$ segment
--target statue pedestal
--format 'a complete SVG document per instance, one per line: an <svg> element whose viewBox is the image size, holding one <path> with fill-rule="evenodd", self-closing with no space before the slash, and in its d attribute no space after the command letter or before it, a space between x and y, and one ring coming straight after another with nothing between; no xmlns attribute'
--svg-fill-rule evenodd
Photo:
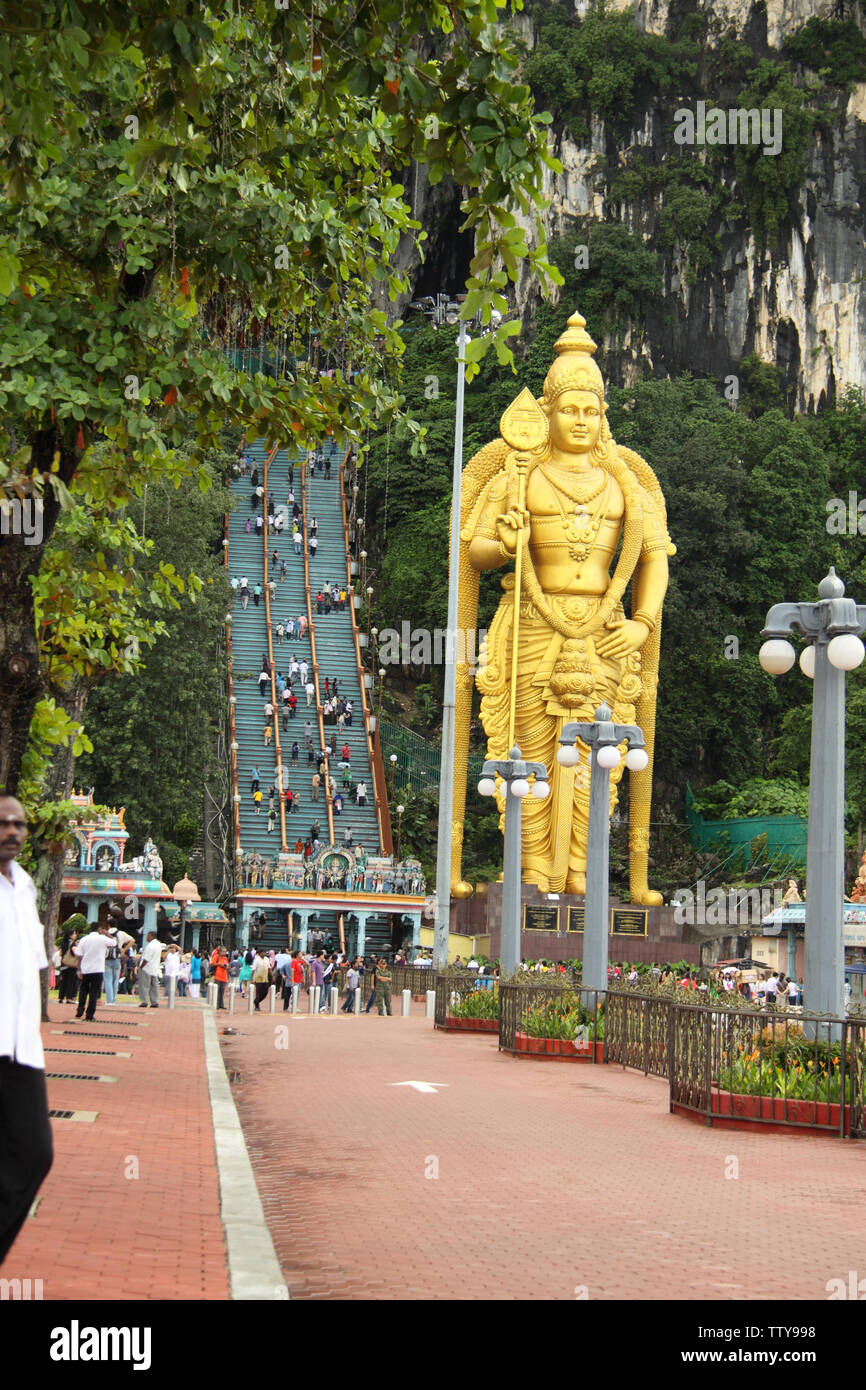
<svg viewBox="0 0 866 1390"><path fill-rule="evenodd" d="M611 897L610 904L612 930L609 943L609 961L658 962L683 959L699 964L699 950L694 933L676 922L674 909L668 906L642 907ZM570 960L583 958L583 896L563 893L553 900L533 885L523 884L521 891L522 932L520 956L527 959ZM486 893L467 900L452 902L451 930L477 936L490 935L489 955L494 959L500 955L502 883L490 883Z"/></svg>

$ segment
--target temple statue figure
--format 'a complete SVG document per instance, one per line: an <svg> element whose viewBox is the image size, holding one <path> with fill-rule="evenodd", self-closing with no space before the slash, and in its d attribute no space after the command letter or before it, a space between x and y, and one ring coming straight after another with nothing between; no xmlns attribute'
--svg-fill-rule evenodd
<svg viewBox="0 0 866 1390"><path fill-rule="evenodd" d="M787 906L792 904L801 903L802 899L795 878L789 878L787 882L787 887L782 899L782 906ZM861 875L866 875L866 870L861 864ZM864 892L866 892L866 882L864 882ZM866 855L864 855L864 862L866 862Z"/></svg>
<svg viewBox="0 0 866 1390"><path fill-rule="evenodd" d="M857 877L851 891L849 900L858 903L866 903L866 852L861 856L861 861Z"/></svg>
<svg viewBox="0 0 866 1390"><path fill-rule="evenodd" d="M555 345L556 355L538 402L525 390L502 417L502 437L481 448L464 469L461 516L459 629L468 633L477 629L479 574L513 561L520 576L515 614L515 573L502 578L504 594L489 630L477 677L489 758L506 758L514 742L524 757L547 767L551 794L544 801L528 796L522 804L523 878L543 891L585 892L589 791L586 746L579 742L581 765L566 769L555 760L559 737L565 722L594 719L596 708L605 700L615 722L642 726L650 761L645 770L630 774L630 897L634 903L659 904L662 897L648 887L649 828L661 614L668 578L668 557L676 552L667 532L665 501L652 468L635 452L615 444L607 424L603 378L592 356L597 349L577 313ZM458 651L452 892L462 898L473 891L460 875L473 673ZM611 773L611 811L624 764ZM513 700L512 695L513 630L519 623ZM630 614L622 605L630 584ZM496 796L504 819L504 794Z"/></svg>

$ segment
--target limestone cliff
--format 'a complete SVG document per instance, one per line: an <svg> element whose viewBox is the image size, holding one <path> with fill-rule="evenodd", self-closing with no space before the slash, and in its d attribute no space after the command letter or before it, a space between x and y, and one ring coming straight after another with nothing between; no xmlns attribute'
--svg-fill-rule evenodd
<svg viewBox="0 0 866 1390"><path fill-rule="evenodd" d="M585 132L576 134L559 118L550 129L550 142L562 165L562 174L546 175L544 218L549 239L590 221L621 222L658 254L664 290L647 307L645 319L606 343L608 376L624 384L648 372L675 375L686 370L723 379L750 353L783 369L787 400L798 409L815 409L853 384L866 390L866 272L863 191L866 180L866 81L828 88L823 119L805 153L783 217L770 236L762 236L745 217L717 218L713 226L713 258L695 270L686 241L660 235L668 190L652 185L625 193L615 185L617 172L639 161L670 166L684 153L674 140L673 114L679 105L693 109L700 94L725 106L732 89L720 94L684 77L681 91L642 90L628 127L589 111ZM734 37L752 51L755 61L779 58L784 44L814 17L864 25L860 6L799 0L643 0L633 10L636 29L675 42L687 21L708 23L705 49ZM455 283L454 205L437 189L434 205L421 170L415 175L415 206L431 236L431 256L416 284L427 293L435 281ZM533 51L546 6L538 3L517 21L529 54ZM533 285L519 284L515 304L528 323L537 302ZM797 85L813 89L821 80L808 66L789 65ZM732 166L720 174L734 201L741 195ZM591 8L591 0L577 0L574 12L581 19ZM609 0L608 12L629 8L619 0Z"/></svg>

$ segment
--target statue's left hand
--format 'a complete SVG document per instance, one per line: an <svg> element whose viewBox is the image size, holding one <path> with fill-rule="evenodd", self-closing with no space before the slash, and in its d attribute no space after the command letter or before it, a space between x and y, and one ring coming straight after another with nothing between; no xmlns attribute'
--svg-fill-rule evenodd
<svg viewBox="0 0 866 1390"><path fill-rule="evenodd" d="M596 650L600 656L608 658L624 657L637 650L644 644L648 635L648 629L644 624L633 620L626 620L610 631L595 639Z"/></svg>

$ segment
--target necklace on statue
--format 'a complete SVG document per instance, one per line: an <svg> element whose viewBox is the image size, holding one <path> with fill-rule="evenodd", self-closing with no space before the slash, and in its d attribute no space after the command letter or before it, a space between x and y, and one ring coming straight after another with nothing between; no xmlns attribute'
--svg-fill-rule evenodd
<svg viewBox="0 0 866 1390"><path fill-rule="evenodd" d="M606 472L600 468L594 468L584 473L577 473L572 470L563 468L548 461L540 466L542 472L552 486L580 507L584 506L598 496L606 486L608 478Z"/></svg>
<svg viewBox="0 0 866 1390"><path fill-rule="evenodd" d="M569 556L579 563L585 562L590 554L606 516L609 485L610 479L602 472L602 484L590 494L590 500L600 495L598 506L592 514L588 512L584 501L571 497L567 491L548 477L548 484L563 522L564 534L569 544ZM561 489L575 504L572 515L568 514L563 506L558 494ZM580 570L575 577L580 578Z"/></svg>

